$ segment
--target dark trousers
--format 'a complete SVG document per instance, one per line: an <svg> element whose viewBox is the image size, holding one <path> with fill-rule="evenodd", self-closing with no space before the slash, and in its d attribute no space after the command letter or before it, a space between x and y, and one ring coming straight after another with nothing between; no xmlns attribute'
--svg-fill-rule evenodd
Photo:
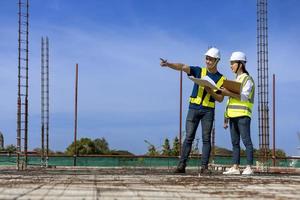
<svg viewBox="0 0 300 200"><path fill-rule="evenodd" d="M214 109L210 109L208 108L206 109L199 109L201 110L193 109L189 109L187 116L186 123L186 136L183 145L181 154L180 163L178 163L182 165L185 167L190 153L191 151L192 146L199 123L201 120L202 132L202 144L203 142L202 151L202 166L207 166L209 161L209 158L211 150L211 132L213 124L214 118Z"/></svg>
<svg viewBox="0 0 300 200"><path fill-rule="evenodd" d="M253 165L253 145L251 140L250 131L251 118L246 116L244 117L230 118L230 123L229 121L230 127L231 138L233 149L233 155L232 153L233 164L240 164L240 138L242 138L243 144L244 144L246 148L247 164L249 165Z"/></svg>

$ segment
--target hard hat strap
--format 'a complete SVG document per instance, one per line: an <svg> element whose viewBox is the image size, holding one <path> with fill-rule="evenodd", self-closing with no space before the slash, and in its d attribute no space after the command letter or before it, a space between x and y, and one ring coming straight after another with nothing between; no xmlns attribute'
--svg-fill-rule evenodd
<svg viewBox="0 0 300 200"><path fill-rule="evenodd" d="M214 61L213 67L215 67L220 59L221 58L216 58L215 63Z"/></svg>

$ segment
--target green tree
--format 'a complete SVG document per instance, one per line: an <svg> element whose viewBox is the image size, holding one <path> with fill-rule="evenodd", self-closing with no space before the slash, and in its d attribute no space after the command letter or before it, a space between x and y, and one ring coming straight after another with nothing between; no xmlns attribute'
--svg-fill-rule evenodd
<svg viewBox="0 0 300 200"><path fill-rule="evenodd" d="M279 158L283 158L287 156L284 150L280 149L275 149L275 156ZM262 152L262 150L260 149L254 149L254 156L259 158L259 157L263 155ZM270 159L273 155L273 153L272 149L269 149L268 152L268 156Z"/></svg>
<svg viewBox="0 0 300 200"><path fill-rule="evenodd" d="M215 154L218 155L224 155L231 156L232 155L232 151L228 149L222 147L216 146L215 147Z"/></svg>
<svg viewBox="0 0 300 200"><path fill-rule="evenodd" d="M91 139L87 138L82 138L78 141L76 141L76 149L77 155L82 155L95 154L96 152L96 148L94 143ZM66 152L67 155L74 155L74 150L75 146L73 141L73 143L67 147Z"/></svg>
<svg viewBox="0 0 300 200"><path fill-rule="evenodd" d="M240 155L242 156L246 156L246 149L242 148L240 148Z"/></svg>
<svg viewBox="0 0 300 200"><path fill-rule="evenodd" d="M162 151L162 155L169 156L171 155L171 151L170 144L168 138L166 138L162 147L163 147Z"/></svg>
<svg viewBox="0 0 300 200"><path fill-rule="evenodd" d="M150 141L144 140L144 142L148 144L148 153L147 151L146 155L153 156L159 155L159 152L154 145L149 142Z"/></svg>
<svg viewBox="0 0 300 200"><path fill-rule="evenodd" d="M276 157L286 157L286 154L284 150L280 149L276 149L275 152ZM272 151L270 150L271 151L270 153L272 156Z"/></svg>
<svg viewBox="0 0 300 200"><path fill-rule="evenodd" d="M96 153L99 154L109 154L110 152L109 146L108 143L105 138L101 137L103 138L98 138L93 141L96 149Z"/></svg>
<svg viewBox="0 0 300 200"><path fill-rule="evenodd" d="M124 150L110 150L110 154L113 155L129 155L134 156L134 154L128 151Z"/></svg>
<svg viewBox="0 0 300 200"><path fill-rule="evenodd" d="M65 153L61 151L57 151L53 153L56 155L64 155Z"/></svg>
<svg viewBox="0 0 300 200"><path fill-rule="evenodd" d="M38 148L35 148L32 150L38 154L41 154L41 148L37 147Z"/></svg>
<svg viewBox="0 0 300 200"><path fill-rule="evenodd" d="M179 156L179 152L180 146L178 137L177 136L174 138L172 150L172 155L175 156Z"/></svg>
<svg viewBox="0 0 300 200"><path fill-rule="evenodd" d="M8 152L9 153L15 153L17 149L15 145L11 144L9 145L7 145L4 150Z"/></svg>
<svg viewBox="0 0 300 200"><path fill-rule="evenodd" d="M42 152L41 148L37 147L38 148L34 148L33 151L39 153L37 154L41 154L41 150ZM53 155L55 153L50 149L49 148L48 153L49 155ZM46 152L46 149L43 150Z"/></svg>
<svg viewBox="0 0 300 200"><path fill-rule="evenodd" d="M159 153L154 145L150 145L149 144L148 149L147 155L151 156L155 156L159 155Z"/></svg>

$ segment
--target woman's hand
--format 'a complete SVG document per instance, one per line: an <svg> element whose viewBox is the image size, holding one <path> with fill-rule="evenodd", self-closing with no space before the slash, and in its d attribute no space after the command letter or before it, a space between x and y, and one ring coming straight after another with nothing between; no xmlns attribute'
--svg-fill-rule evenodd
<svg viewBox="0 0 300 200"><path fill-rule="evenodd" d="M230 94L231 92L225 88L223 87L222 87L218 90L220 90L222 95L225 96L230 96Z"/></svg>
<svg viewBox="0 0 300 200"><path fill-rule="evenodd" d="M206 91L210 94L214 93L214 91L209 87L206 86L204 87Z"/></svg>

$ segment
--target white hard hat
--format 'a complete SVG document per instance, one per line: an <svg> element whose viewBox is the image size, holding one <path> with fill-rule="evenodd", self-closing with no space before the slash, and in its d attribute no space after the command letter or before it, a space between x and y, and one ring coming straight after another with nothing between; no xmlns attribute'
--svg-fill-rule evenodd
<svg viewBox="0 0 300 200"><path fill-rule="evenodd" d="M245 53L241 52L233 52L230 58L230 61L242 61L247 62L247 59Z"/></svg>
<svg viewBox="0 0 300 200"><path fill-rule="evenodd" d="M205 54L207 56L214 58L220 59L221 55L220 57L220 53L219 49L213 47L209 49L208 50Z"/></svg>

